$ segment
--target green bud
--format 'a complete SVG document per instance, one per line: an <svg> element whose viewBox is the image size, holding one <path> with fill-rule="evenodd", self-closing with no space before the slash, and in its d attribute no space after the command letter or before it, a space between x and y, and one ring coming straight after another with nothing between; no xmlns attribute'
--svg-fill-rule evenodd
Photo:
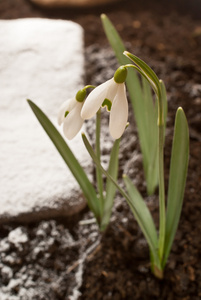
<svg viewBox="0 0 201 300"><path fill-rule="evenodd" d="M114 80L115 82L121 84L119 83L124 83L126 79L127 75L127 68L124 66L120 66L116 71L114 75Z"/></svg>
<svg viewBox="0 0 201 300"><path fill-rule="evenodd" d="M76 97L75 97L78 102L83 102L85 100L86 96L86 89L81 89L83 90L79 90L76 95Z"/></svg>

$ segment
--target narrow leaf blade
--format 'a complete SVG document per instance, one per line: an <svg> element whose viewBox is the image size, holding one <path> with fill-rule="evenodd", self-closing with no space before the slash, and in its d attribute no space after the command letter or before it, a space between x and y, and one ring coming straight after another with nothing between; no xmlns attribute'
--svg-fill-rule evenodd
<svg viewBox="0 0 201 300"><path fill-rule="evenodd" d="M137 125L140 140L140 144L143 156L143 162L148 189L148 193L151 194L153 193L158 183L157 169L157 165L155 165L155 159L151 159L157 157L156 148L153 142L149 143L146 133L150 130L151 125L148 123L148 129L144 121L147 120L147 112L146 105L142 88L136 71L129 67L128 72L127 80L126 81ZM104 30L110 44L113 49L119 63L121 65L130 63L130 58L126 57L123 53L125 51L125 47L123 42L117 31L108 17L102 13L101 18ZM144 88L149 95L151 96L151 91L150 84L152 85L151 79L148 83L149 78L147 78L143 72L136 67L137 71L142 75L142 78L146 77L146 81L142 79ZM150 101L151 105L153 104L153 98L149 97L148 101ZM153 111L149 111L149 114L155 115L155 110ZM151 170L148 170L148 165L152 165ZM154 170L154 176L148 174L153 174L152 169ZM151 87L155 90L155 85ZM155 138L157 140L157 132ZM153 130L150 131L153 132Z"/></svg>
<svg viewBox="0 0 201 300"><path fill-rule="evenodd" d="M159 80L157 76L153 70L142 60L138 57L132 54L127 51L125 51L124 54L128 57L141 69L154 84L158 89L160 89L159 84Z"/></svg>
<svg viewBox="0 0 201 300"><path fill-rule="evenodd" d="M39 107L30 100L27 100L32 110L40 123L55 146L67 165L71 171L73 175L79 184L85 196L90 209L93 211L98 221L99 218L99 205L95 190L92 185L87 176L85 172L68 146L63 138L55 127L52 123Z"/></svg>
<svg viewBox="0 0 201 300"><path fill-rule="evenodd" d="M182 108L178 108L176 115L174 134L172 150L171 158L169 179L168 194L167 206L166 229L165 244L164 261L164 265L165 265L175 236L179 221L182 207L187 174L189 154L189 137L188 126L186 118Z"/></svg>
<svg viewBox="0 0 201 300"><path fill-rule="evenodd" d="M155 249L156 250L158 246L158 241L157 234L154 222L149 210L137 188L136 188L128 177L124 175L124 181L126 185L127 190L131 200L131 203L128 204L132 207L130 208L135 208L134 214L140 225L146 238L151 241L151 245L153 245ZM137 210L138 214L136 217L135 211Z"/></svg>
<svg viewBox="0 0 201 300"><path fill-rule="evenodd" d="M105 14L102 14L101 17L102 24L106 35L110 44L113 49L118 60L120 64L125 64L129 62L129 61L124 55L123 57L123 53L125 49L124 45L118 33L113 25L109 19Z"/></svg>
<svg viewBox="0 0 201 300"><path fill-rule="evenodd" d="M123 53L125 51L125 47L123 42L117 31L110 20L109 19L105 14L101 14L101 19L105 33L112 48L120 65L130 64L130 59L124 56ZM129 68L126 82L128 87L129 93L131 98L132 104L137 105L140 100L142 96L142 92L141 88L140 81L137 75L137 72Z"/></svg>
<svg viewBox="0 0 201 300"><path fill-rule="evenodd" d="M158 242L157 241L155 233L154 235L154 230L152 226L153 231L153 235L150 235L149 232L147 234L147 229L148 228L144 227L144 223L142 219L141 220L141 215L138 211L133 204L132 200L130 198L126 193L118 184L101 165L97 157L87 139L85 135L83 133L82 136L85 145L88 151L97 167L101 170L106 177L113 182L113 183L122 195L126 200L130 206L145 236L150 247L151 252L154 258L154 261L157 267L160 269L160 264L159 257L157 251Z"/></svg>
<svg viewBox="0 0 201 300"><path fill-rule="evenodd" d="M168 105L166 91L165 85L163 81L161 80L160 79L161 93L162 100L163 106L163 110L164 126L164 133L165 135L166 121L167 119Z"/></svg>
<svg viewBox="0 0 201 300"><path fill-rule="evenodd" d="M156 103L154 103L153 98L150 87L147 82L143 77L142 84L143 82L143 99L144 105L141 115L143 118L144 125L145 139L144 143L141 147L143 156L143 161L145 173L147 188L148 195L152 195L154 192L158 184L158 131L157 120L158 116Z"/></svg>
<svg viewBox="0 0 201 300"><path fill-rule="evenodd" d="M111 214L113 204L116 191L116 187L113 183L109 178L107 178L106 185L106 194L104 204L104 209L102 221L101 226L102 229L104 230L107 226L109 222ZM109 165L108 170L108 174L115 180L117 180L118 172L118 159L119 149L120 139L116 140L115 141L111 152Z"/></svg>

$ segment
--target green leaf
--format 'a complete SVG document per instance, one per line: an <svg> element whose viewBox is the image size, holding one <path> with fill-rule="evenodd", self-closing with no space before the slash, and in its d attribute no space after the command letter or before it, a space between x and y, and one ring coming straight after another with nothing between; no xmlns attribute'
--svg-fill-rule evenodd
<svg viewBox="0 0 201 300"><path fill-rule="evenodd" d="M67 165L71 171L73 175L79 184L85 196L90 209L91 209L97 220L100 224L100 218L99 214L100 212L99 208L99 204L95 190L88 178L84 170L81 166L72 152L61 135L45 114L42 111L39 107L30 100L27 100L32 110L36 116L38 120L50 138Z"/></svg>
<svg viewBox="0 0 201 300"><path fill-rule="evenodd" d="M103 193L104 191L103 180L101 171L97 168L96 169L96 180L98 195L99 200L100 204L100 218L102 223L103 210L104 202L104 197ZM96 114L96 134L95 149L97 157L99 160L100 162L101 156L100 138L101 126L101 110L100 108Z"/></svg>
<svg viewBox="0 0 201 300"><path fill-rule="evenodd" d="M123 177L129 196L130 202L128 202L129 206L130 206L132 211L146 238L151 250L155 258L158 246L158 239L156 230L155 225L153 221L153 219L147 206L141 195L137 189L132 183L130 179L125 175Z"/></svg>
<svg viewBox="0 0 201 300"><path fill-rule="evenodd" d="M117 183L109 174L102 166L98 158L89 142L85 134L83 132L82 134L82 138L86 148L91 157L96 165L102 172L105 176L111 180L116 187L117 188L119 189L119 187Z"/></svg>
<svg viewBox="0 0 201 300"><path fill-rule="evenodd" d="M163 107L163 111L164 125L164 134L165 136L166 123L168 108L168 104L167 100L166 89L163 81L162 80L158 80L160 81L161 90L161 94Z"/></svg>
<svg viewBox="0 0 201 300"><path fill-rule="evenodd" d="M157 239L157 235L154 231L154 225L155 224L151 225L151 231L144 222L146 221L142 216L141 211L139 211L139 207L141 207L140 205L136 208L133 201L126 193L111 176L101 165L96 155L88 141L85 135L86 134L82 134L82 137L85 145L89 153L93 160L96 165L109 180L111 180L118 190L126 200L130 206L141 228L150 247L151 252L154 258L155 265L160 269L160 263L159 258L157 252L158 243ZM129 185L129 192L131 192L132 194L131 188ZM128 179L123 179L127 181L128 183ZM147 213L146 211L145 214ZM150 216L149 219L150 221ZM150 223L151 224L151 220Z"/></svg>
<svg viewBox="0 0 201 300"><path fill-rule="evenodd" d="M129 61L123 54L123 53L125 50L125 48L120 36L119 35L115 28L109 19L105 14L102 14L101 17L102 24L106 35L111 46L112 47L119 62L119 63L123 65L128 63Z"/></svg>
<svg viewBox="0 0 201 300"><path fill-rule="evenodd" d="M186 118L182 108L178 108L176 115L173 143L172 150L170 168L169 181L168 192L167 207L166 228L164 253L163 266L165 266L175 236L179 221L182 207L185 187L187 174L189 154L189 137L188 126Z"/></svg>
<svg viewBox="0 0 201 300"><path fill-rule="evenodd" d="M104 230L107 226L109 222L113 205L115 195L116 191L116 187L113 182L109 179L107 177L106 186L106 192L104 204L104 208L102 220L101 225L101 229ZM108 170L108 174L115 180L117 180L118 172L118 165L119 160L118 159L119 149L120 139L115 140L115 141L111 152L109 165Z"/></svg>
<svg viewBox="0 0 201 300"><path fill-rule="evenodd" d="M153 98L151 92L150 83L157 94L155 84L153 87L153 83L147 75L136 66L135 65L137 72L131 68L128 68L128 75L126 81L135 117L137 125L140 142L141 149L143 156L143 163L146 181L147 181L147 188L148 194L153 194L155 189L158 184L158 180L157 153L157 130L154 128L157 127L157 120L155 124L153 124L153 118L157 119L157 112L157 108L153 104ZM121 65L129 64L131 59L123 55L125 48L122 40L115 28L109 19L106 15L102 14L101 18L104 30L110 44L113 49L119 63ZM138 71L142 76L143 89L141 86L140 81L138 77L137 73ZM150 68L149 72L153 72ZM149 120L150 122L146 121Z"/></svg>
<svg viewBox="0 0 201 300"><path fill-rule="evenodd" d="M153 70L142 60L136 56L132 54L127 51L125 51L124 54L125 55L131 59L142 71L148 78L148 80L152 80L150 81L156 86L157 90L160 90L159 80L157 76Z"/></svg>
<svg viewBox="0 0 201 300"><path fill-rule="evenodd" d="M124 50L125 52L125 47L121 38L113 25L109 19L105 14L102 14L101 17L102 22L105 33L112 48L115 54L120 65L124 65L130 63L129 59L123 55ZM142 96L142 92L139 78L138 78L137 74L133 69L129 68L128 70L128 74L126 82L132 102L136 102L140 100Z"/></svg>
<svg viewBox="0 0 201 300"><path fill-rule="evenodd" d="M157 103L154 103L153 98L150 88L146 81L143 77L142 81L143 85L143 91L142 108L141 115L143 119L144 127L143 125L144 137L144 143L141 144L141 146L143 157L143 162L145 174L147 185L147 189L148 195L153 194L158 184L158 134L157 117L158 119Z"/></svg>

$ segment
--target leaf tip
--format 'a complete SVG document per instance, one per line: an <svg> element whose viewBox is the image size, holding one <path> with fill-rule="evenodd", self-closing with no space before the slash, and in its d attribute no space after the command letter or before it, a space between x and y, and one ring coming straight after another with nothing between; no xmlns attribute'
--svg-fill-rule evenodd
<svg viewBox="0 0 201 300"><path fill-rule="evenodd" d="M179 111L183 111L183 108L182 107L178 107L177 111L178 110Z"/></svg>
<svg viewBox="0 0 201 300"><path fill-rule="evenodd" d="M176 112L176 116L185 116L185 115L184 111L182 107L178 107Z"/></svg>
<svg viewBox="0 0 201 300"><path fill-rule="evenodd" d="M107 17L103 12L100 17L101 17L102 20L106 19Z"/></svg>
<svg viewBox="0 0 201 300"><path fill-rule="evenodd" d="M30 107L32 107L34 103L29 99L26 99L26 100Z"/></svg>
<svg viewBox="0 0 201 300"><path fill-rule="evenodd" d="M125 56L129 56L129 52L125 50L123 53Z"/></svg>

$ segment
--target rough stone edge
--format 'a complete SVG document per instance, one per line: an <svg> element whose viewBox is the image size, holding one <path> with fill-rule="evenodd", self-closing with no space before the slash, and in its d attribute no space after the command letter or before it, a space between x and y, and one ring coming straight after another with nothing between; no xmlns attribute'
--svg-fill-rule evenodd
<svg viewBox="0 0 201 300"><path fill-rule="evenodd" d="M69 214L68 208L69 208L68 204L64 204L62 210L56 210L52 208L45 208L45 207L39 210L38 211L36 206L35 211L22 213L17 216L14 216L2 215L0 219L0 225L11 223L22 224L22 223L26 224L47 220L54 218L70 218L76 215L78 215L86 208L87 204L83 196L83 202L79 205L79 211L78 211L76 206L75 209L71 209L71 211Z"/></svg>

